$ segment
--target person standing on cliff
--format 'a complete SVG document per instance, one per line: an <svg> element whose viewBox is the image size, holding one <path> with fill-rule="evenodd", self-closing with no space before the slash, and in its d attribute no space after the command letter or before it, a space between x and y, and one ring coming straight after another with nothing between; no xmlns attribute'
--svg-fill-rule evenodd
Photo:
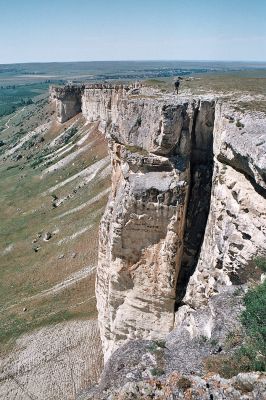
<svg viewBox="0 0 266 400"><path fill-rule="evenodd" d="M174 84L177 95L178 94L180 83L179 79L177 79Z"/></svg>

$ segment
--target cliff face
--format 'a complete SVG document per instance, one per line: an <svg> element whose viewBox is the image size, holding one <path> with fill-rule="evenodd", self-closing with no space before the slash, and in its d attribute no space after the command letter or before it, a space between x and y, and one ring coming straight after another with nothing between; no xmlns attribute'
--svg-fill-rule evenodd
<svg viewBox="0 0 266 400"><path fill-rule="evenodd" d="M214 130L214 166L213 181L208 221L196 271L191 278L183 301L193 307L198 307L207 303L209 297L221 291L225 285L237 285L246 283L254 271L249 270L249 261L256 255L265 254L266 248L265 240L266 228L266 206L265 173L266 169L265 148L265 119L247 115L241 118L242 127L238 128L238 114L234 118L234 123L228 115L228 106L218 103L216 107L216 114Z"/></svg>
<svg viewBox="0 0 266 400"><path fill-rule="evenodd" d="M194 190L202 178L201 174L207 171L210 179L212 166L212 134L214 118L214 101L179 102L173 97L167 101L143 96L142 101L132 92L106 90L102 92L89 89L82 100L86 105L86 116L91 120L100 116L102 126L106 129L109 139L113 170L112 177L112 191L107 208L100 227L100 240L99 259L96 290L100 324L106 360L126 339L149 338L162 338L173 328L177 280L183 255L184 237L187 208L189 201L192 182ZM206 221L207 213L199 222L200 228L196 231L202 236ZM195 253L197 253L201 240L197 240ZM201 173L197 169L205 163ZM188 253L191 246L187 243Z"/></svg>
<svg viewBox="0 0 266 400"><path fill-rule="evenodd" d="M83 91L83 87L79 87L70 85L63 87L50 87L50 97L52 101L55 101L58 121L61 123L65 122L76 115L81 111L81 96Z"/></svg>
<svg viewBox="0 0 266 400"><path fill-rule="evenodd" d="M137 148L125 148L122 144L114 145L113 153L113 195L106 213L110 219L109 224L104 217L102 224L108 226L109 230L101 229L107 239L115 232L113 243L117 244L109 249L103 239L99 261L98 288L98 297L108 299L106 304L102 304L98 310L105 310L105 314L99 316L105 325L103 329L106 333L106 355L124 340L130 338L161 338L173 328L177 280L179 287L183 284L183 269L181 274L180 268L184 259L184 244L186 249L188 269L194 264L201 243L207 216L206 211L209 205L208 200L202 203L202 214L195 227L196 239L193 243L185 238L185 229L188 224L187 219L188 205L190 213L190 225L195 217L195 210L192 205L197 203L198 191L201 185L203 175L207 173L207 180L211 179L212 161L212 133L214 118L214 102L174 104L155 104L149 100L134 117L139 120L153 121L152 125L145 123L134 137L140 147L150 151L146 154ZM108 283L108 289L104 290L101 284L103 272L109 268L110 276L103 281ZM129 133L124 130L125 140L130 142ZM110 292L115 297L114 305L110 301ZM121 279L126 277L126 284L121 284ZM110 321L106 315L111 315Z"/></svg>
<svg viewBox="0 0 266 400"><path fill-rule="evenodd" d="M98 85L85 87L80 95L83 113L89 121L99 121L100 129L108 136L112 165L112 190L107 207L100 226L100 245L96 292L102 341L106 361L116 348L129 339L155 339L162 338L175 327L187 321L186 329L192 335L206 334L195 323L193 316L194 309L207 305L209 297L222 292L228 286L239 284L248 279L250 258L265 252L265 144L263 128L266 124L262 116L242 116L231 109L228 105L208 99L185 99L136 86L132 87ZM209 336L215 315L208 314L210 321L206 323ZM64 99L58 98L58 112L64 108Z"/></svg>

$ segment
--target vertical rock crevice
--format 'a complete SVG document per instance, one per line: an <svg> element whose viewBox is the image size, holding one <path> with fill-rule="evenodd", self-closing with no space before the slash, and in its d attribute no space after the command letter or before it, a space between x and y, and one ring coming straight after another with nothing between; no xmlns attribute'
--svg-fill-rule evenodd
<svg viewBox="0 0 266 400"><path fill-rule="evenodd" d="M156 339L164 337L174 326L176 295L183 297L188 280L195 268L203 239L210 203L213 162L213 135L215 102L208 100L181 104L156 106L148 101L137 108L135 103L120 111L117 124L112 124L109 134L111 155L113 168L112 181L112 191L106 211L101 223L99 257L96 289L100 328L102 333L105 361L125 340L143 338ZM138 131L132 136L132 127L136 129L136 121L140 115L145 122L138 127Z"/></svg>
<svg viewBox="0 0 266 400"><path fill-rule="evenodd" d="M215 113L215 102L211 102L203 101L195 111L191 133L190 174L190 184L185 227L183 251L176 288L176 297L175 310L182 304L182 300L185 295L187 286L190 278L195 271L204 237L210 206L213 169L213 136Z"/></svg>

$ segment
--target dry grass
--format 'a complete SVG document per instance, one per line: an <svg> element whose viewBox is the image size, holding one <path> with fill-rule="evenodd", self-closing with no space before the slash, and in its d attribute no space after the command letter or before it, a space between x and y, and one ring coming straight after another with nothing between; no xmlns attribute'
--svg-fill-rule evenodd
<svg viewBox="0 0 266 400"><path fill-rule="evenodd" d="M235 106L238 110L243 112L250 111L257 111L266 112L266 70L259 71L251 71L219 73L196 74L191 78L184 77L181 81L179 95L188 95L186 94L196 95L215 94L221 97L224 97L235 102ZM156 88L164 92L174 92L174 82L176 78L164 78L160 79L156 79L148 80L144 83L150 86Z"/></svg>

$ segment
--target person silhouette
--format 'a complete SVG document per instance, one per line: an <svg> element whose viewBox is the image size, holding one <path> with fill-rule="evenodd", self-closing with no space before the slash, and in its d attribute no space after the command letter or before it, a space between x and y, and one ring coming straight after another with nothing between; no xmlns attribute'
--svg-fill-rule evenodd
<svg viewBox="0 0 266 400"><path fill-rule="evenodd" d="M178 94L180 83L179 79L178 81L177 79L174 84L177 95Z"/></svg>

